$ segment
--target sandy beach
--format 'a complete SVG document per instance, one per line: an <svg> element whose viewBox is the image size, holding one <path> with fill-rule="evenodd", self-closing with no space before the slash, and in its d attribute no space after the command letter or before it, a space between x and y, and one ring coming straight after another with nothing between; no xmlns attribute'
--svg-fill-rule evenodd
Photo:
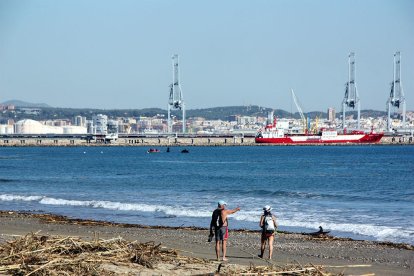
<svg viewBox="0 0 414 276"><path fill-rule="evenodd" d="M275 240L275 249L273 260L269 261L256 257L259 252L259 232L239 230L230 230L230 238L228 244L228 254L229 262L222 264L222 273L228 267L247 266L252 264L256 266L285 266L291 264L304 264L320 265L324 267L324 271L334 274L357 275L371 274L380 275L414 275L414 253L413 246L409 245L350 240L331 237L314 237L306 235L291 233L278 233ZM22 213L2 211L0 215L0 242L4 243L31 232L36 232L43 235L74 236L86 239L92 239L97 236L103 239L121 237L128 241L149 242L161 243L164 247L177 250L182 256L201 258L208 261L201 266L185 267L172 271L167 267L159 266L154 270L137 267L125 270L115 269L117 274L165 275L176 274L208 274L214 273L220 263L215 260L214 243L207 243L208 232L206 229L190 228L151 227L146 226L72 219L60 216L41 214Z"/></svg>

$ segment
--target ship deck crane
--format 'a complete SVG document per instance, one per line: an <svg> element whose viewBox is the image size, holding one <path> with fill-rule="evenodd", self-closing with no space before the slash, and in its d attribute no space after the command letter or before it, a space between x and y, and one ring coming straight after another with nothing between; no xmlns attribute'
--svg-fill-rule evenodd
<svg viewBox="0 0 414 276"><path fill-rule="evenodd" d="M306 133L307 131L307 121L304 115L301 107L298 102L297 98L292 88L291 91L292 97L300 115L303 125L304 132Z"/></svg>

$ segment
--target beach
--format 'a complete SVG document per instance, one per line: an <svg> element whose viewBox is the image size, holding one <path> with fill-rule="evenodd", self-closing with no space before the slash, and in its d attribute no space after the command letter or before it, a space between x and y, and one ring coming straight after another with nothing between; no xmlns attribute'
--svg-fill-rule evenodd
<svg viewBox="0 0 414 276"><path fill-rule="evenodd" d="M90 257L100 268L104 267L118 275L212 275L220 268L220 274L247 275L259 275L248 268L269 268L281 270L321 269L325 275L373 275L414 275L413 164L413 147L392 146L388 147L192 147L189 154L184 154L172 147L170 153L147 154L144 147L52 147L15 147L3 148L0 164L0 213L0 242L5 246L26 236L36 244L26 243L30 248L15 246L27 253L15 255L17 250L1 251L0 274L8 272L1 267L17 265L9 255L23 256L22 261L27 264L26 255L33 251L49 253L42 256L30 256L29 260L41 260L22 275L46 265L52 270L54 264L73 260L82 261L84 254L100 253ZM207 242L211 214L220 199L228 202L228 209L242 208L230 217L230 236L227 256L231 261L223 263L215 261L214 243ZM269 261L258 258L260 244L259 219L264 205L270 205L279 225L273 258ZM149 242L180 254L176 257L168 255L166 261L161 254L148 268L128 259L132 246ZM110 246L89 250L96 239L106 244L105 240L114 241L121 238L125 247L121 257L97 250L117 250ZM43 241L73 241L73 244L64 244L64 252L76 252L76 255L53 255L54 244L45 242L46 248L39 248ZM315 232L320 226L332 236L313 236L300 234ZM88 248L87 252L78 252L78 248ZM69 275L85 275L79 271ZM99 272L94 275L112 275Z"/></svg>
<svg viewBox="0 0 414 276"><path fill-rule="evenodd" d="M278 233L275 240L274 258L270 261L258 258L260 244L259 239L260 233L256 231L238 230L231 230L228 245L228 257L230 261L222 264L224 272L226 267L233 267L253 265L258 266L285 266L291 264L309 264L323 266L326 272L336 274L343 273L347 275L414 275L414 251L412 245L345 239L330 237L315 237L298 233ZM104 222L88 220L71 219L63 216L7 211L1 211L0 216L0 243L4 243L31 232L43 235L80 237L87 240L95 238L108 239L118 237L131 241L161 243L164 247L177 250L180 255L199 258L207 261L202 265L188 265L173 272L166 266L160 265L153 269L141 268L138 265L134 268L121 269L113 268L117 274L138 273L142 275L155 275L184 274L193 275L214 273L220 263L215 260L214 243L207 243L208 229L185 227L160 227Z"/></svg>

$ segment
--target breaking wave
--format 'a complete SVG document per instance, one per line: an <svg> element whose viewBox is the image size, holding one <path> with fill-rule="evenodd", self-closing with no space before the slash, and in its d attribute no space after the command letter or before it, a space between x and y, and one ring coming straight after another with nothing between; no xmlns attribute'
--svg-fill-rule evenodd
<svg viewBox="0 0 414 276"><path fill-rule="evenodd" d="M352 233L353 235L371 237L375 240L379 241L404 242L413 243L414 228L395 227L380 225L367 224L347 223L336 223L327 221L319 223L313 223L304 221L296 220L280 220L280 224L287 226L296 227L304 227L310 229L317 229L319 225L322 225L324 229L329 230L332 232L341 233Z"/></svg>
<svg viewBox="0 0 414 276"><path fill-rule="evenodd" d="M93 200L75 200L33 195L28 196L7 194L0 194L0 201L10 202L13 201L36 202L43 205L68 206L92 208L112 210L155 213L158 218L190 217L197 218L207 218L211 217L211 210L198 207L186 207L174 205L151 204L122 202ZM370 224L369 220L364 223L341 223L330 221L329 218L322 218L317 222L310 220L308 216L298 214L291 218L279 218L277 223L283 227L289 227L299 229L313 229L317 230L320 224L324 229L330 230L332 234L343 236L370 237L370 239L381 241L402 242L413 244L414 229L411 227L400 227ZM244 210L232 215L232 219L247 223L253 227L257 225L260 217L261 210Z"/></svg>
<svg viewBox="0 0 414 276"><path fill-rule="evenodd" d="M14 195L2 194L4 195L0 195L0 201L37 201L42 199L44 197L40 196L26 196Z"/></svg>
<svg viewBox="0 0 414 276"><path fill-rule="evenodd" d="M297 215L289 219L278 219L278 224L284 228L286 227L298 229L310 229L309 232L316 231L321 224L325 230L329 230L334 235L353 237L359 237L364 240L368 237L373 240L381 241L400 242L406 242L414 245L414 228L396 227L381 225L370 224L368 220L366 223L339 223L330 221L326 218L319 220L318 222L310 221L308 216L304 215L304 216ZM258 224L260 217L260 211L241 211L232 216L235 220L249 222L259 225Z"/></svg>
<svg viewBox="0 0 414 276"><path fill-rule="evenodd" d="M0 195L0 201L35 201L40 204L49 205L55 205L72 206L96 208L125 211L154 212L161 212L169 216L199 217L207 217L211 216L211 211L202 211L178 206L160 205L155 205L135 203L127 203L107 201L91 200L72 200L42 196L27 196L3 194L4 195Z"/></svg>

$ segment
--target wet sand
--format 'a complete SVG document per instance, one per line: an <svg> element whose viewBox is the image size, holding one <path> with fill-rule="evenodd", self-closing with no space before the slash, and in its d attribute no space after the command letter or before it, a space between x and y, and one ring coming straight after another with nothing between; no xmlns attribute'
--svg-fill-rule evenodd
<svg viewBox="0 0 414 276"><path fill-rule="evenodd" d="M275 244L273 260L269 261L258 258L260 243L260 232L236 230L230 229L230 234L227 257L231 260L222 266L248 265L253 264L257 266L272 265L302 264L324 265L325 271L337 274L354 275L370 274L381 275L414 275L414 248L410 245L353 240L330 237L314 237L306 235L291 233L278 233L275 239ZM166 247L176 249L183 255L211 260L215 260L214 243L207 242L208 230L196 228L182 228L156 227L72 219L60 216L1 211L0 216L0 243L13 239L15 235L25 235L31 232L38 232L43 235L78 236L87 239L92 239L98 235L102 238L122 237L126 240L144 242L153 241L161 244ZM195 270L187 274L208 273L220 263L212 262L210 266L206 266L203 270ZM146 271L147 275L155 274L162 275L174 274L167 271Z"/></svg>

